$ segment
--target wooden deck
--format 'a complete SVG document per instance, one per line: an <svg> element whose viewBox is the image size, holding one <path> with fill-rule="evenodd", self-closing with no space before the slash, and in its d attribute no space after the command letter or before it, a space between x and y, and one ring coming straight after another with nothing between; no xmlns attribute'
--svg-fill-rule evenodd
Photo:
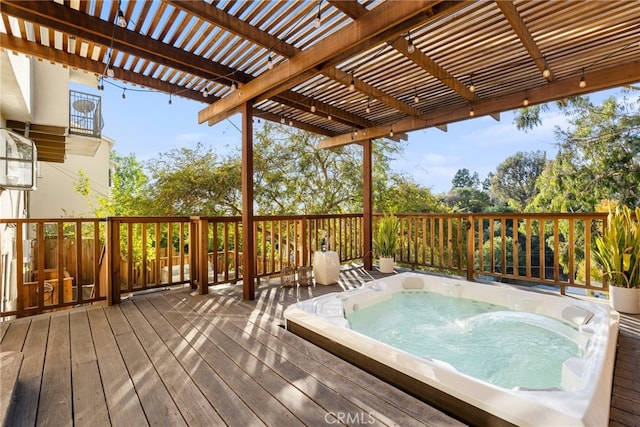
<svg viewBox="0 0 640 427"><path fill-rule="evenodd" d="M356 267L342 270L340 285L285 289L274 283L260 285L256 301L244 302L240 285L218 290L202 297L185 288L136 296L117 306L96 306L42 315L0 323L0 352L17 351L24 355L14 399L8 413L8 426L61 425L121 426L162 425L215 426L219 425L268 426L344 424L355 425L448 426L463 425L458 421L284 330L281 326L283 309L297 301L328 292L354 287L372 279L369 272ZM640 316L622 316L611 412L610 426L640 426Z"/></svg>

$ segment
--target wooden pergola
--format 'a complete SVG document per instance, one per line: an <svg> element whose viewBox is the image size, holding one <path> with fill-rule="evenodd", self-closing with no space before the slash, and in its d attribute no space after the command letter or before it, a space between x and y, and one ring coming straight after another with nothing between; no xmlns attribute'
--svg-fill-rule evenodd
<svg viewBox="0 0 640 427"><path fill-rule="evenodd" d="M0 46L7 49L95 74L97 86L109 78L206 103L196 119L211 126L241 111L243 118L243 242L253 245L252 117L279 122L325 136L319 146L323 148L355 143L364 145L364 253L371 253L371 139L376 138L406 139L406 132L432 127L446 131L447 123L488 115L498 119L500 112L640 82L640 17L637 1L382 1L372 0L348 1L326 0L300 1L103 1L99 0L15 1L1 1ZM244 297L254 298L253 247L244 247ZM370 256L364 265L371 267Z"/></svg>

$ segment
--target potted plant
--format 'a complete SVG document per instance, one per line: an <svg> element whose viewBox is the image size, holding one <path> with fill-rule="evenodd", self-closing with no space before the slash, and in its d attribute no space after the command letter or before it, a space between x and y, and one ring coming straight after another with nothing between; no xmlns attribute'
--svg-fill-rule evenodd
<svg viewBox="0 0 640 427"><path fill-rule="evenodd" d="M595 243L594 254L597 261L603 269L603 276L607 279L609 286L610 306L618 311L633 314L640 314L640 207L635 208L635 219L634 212L625 205L622 209L618 208L614 212L610 212L607 218L607 225L602 235L597 237Z"/></svg>
<svg viewBox="0 0 640 427"><path fill-rule="evenodd" d="M373 240L374 249L379 259L379 270L383 273L394 273L394 260L398 242L399 220L391 213L383 215L378 224L377 233Z"/></svg>

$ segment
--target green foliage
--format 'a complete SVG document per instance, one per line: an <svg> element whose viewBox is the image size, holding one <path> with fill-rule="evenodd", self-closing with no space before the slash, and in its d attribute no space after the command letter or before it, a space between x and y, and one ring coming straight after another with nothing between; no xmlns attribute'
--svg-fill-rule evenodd
<svg viewBox="0 0 640 427"><path fill-rule="evenodd" d="M602 235L597 237L594 252L597 261L604 268L604 273L612 285L629 288L640 288L640 207L635 208L635 219L632 210L626 206L609 213L606 227Z"/></svg>
<svg viewBox="0 0 640 427"><path fill-rule="evenodd" d="M640 205L640 114L640 98L619 100L611 97L598 106L593 105L585 97L573 102L573 108L567 109L566 113L570 118L570 127L565 130L557 130L558 146L558 153L555 159L549 162L538 179L536 186L539 192L526 209L535 211L592 212L602 199L613 199L619 201L621 205L634 206Z"/></svg>
<svg viewBox="0 0 640 427"><path fill-rule="evenodd" d="M391 174L384 182L376 181L377 190L374 194L374 210L380 212L390 211L394 212L411 213L421 213L428 212L432 213L445 212L449 210L429 189L418 184L412 180L412 178L403 174Z"/></svg>
<svg viewBox="0 0 640 427"><path fill-rule="evenodd" d="M379 257L390 258L394 258L397 249L399 237L398 235L399 229L399 222L397 217L392 213L387 213L378 222L378 227L377 232L373 240L374 250Z"/></svg>
<svg viewBox="0 0 640 427"><path fill-rule="evenodd" d="M452 188L479 188L480 184L479 176L477 172L471 173L468 169L464 168L458 170L452 180Z"/></svg>
<svg viewBox="0 0 640 427"><path fill-rule="evenodd" d="M519 152L514 155L509 157L498 166L496 172L491 178L491 185L490 190L493 196L500 202L505 204L516 211L522 212L537 193L536 188L536 181L538 177L544 169L546 164L546 154L541 151L535 151L531 152Z"/></svg>
<svg viewBox="0 0 640 427"><path fill-rule="evenodd" d="M145 165L151 176L152 185L147 188L148 196L151 206L152 215L182 216L193 215L207 216L222 215L239 215L241 206L241 172L240 159L233 157L222 157L216 154L213 147L205 147L200 142L193 148L176 148L168 152L160 154L157 159L150 160Z"/></svg>
<svg viewBox="0 0 640 427"><path fill-rule="evenodd" d="M485 192L471 187L456 187L449 192L445 198L445 203L446 203L453 208L454 212L459 212L472 213L483 212L489 209L492 205L489 195Z"/></svg>

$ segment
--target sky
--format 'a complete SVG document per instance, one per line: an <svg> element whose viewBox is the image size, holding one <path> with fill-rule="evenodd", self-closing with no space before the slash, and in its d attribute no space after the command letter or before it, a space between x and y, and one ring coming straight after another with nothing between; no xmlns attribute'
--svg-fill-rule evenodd
<svg viewBox="0 0 640 427"><path fill-rule="evenodd" d="M487 116L450 124L447 132L432 128L408 133L408 140L405 144L404 152L391 163L392 170L405 172L418 183L431 189L434 194L447 193L451 187L451 181L458 170L464 168L478 173L481 181L508 157L520 151L545 151L548 159L554 158L557 151L554 132L556 127L567 128L567 121L563 114L554 107L542 114L543 125L527 132L517 130L513 122L516 113L511 111L502 113L499 122ZM115 141L114 149L121 155L134 154L137 160L142 162L158 158L160 154L181 147L195 147L198 142L213 147L218 154L225 154L241 147L240 114L213 126L198 123L198 112L208 104L173 96L169 105L169 94L146 91L135 91L136 87L121 84L117 87L105 81L105 90L99 92L96 87L73 84L71 89L102 96L102 113L104 121L103 135ZM592 101L599 102L610 95L620 96L621 90L610 90L589 95ZM124 100L122 87L127 87Z"/></svg>

